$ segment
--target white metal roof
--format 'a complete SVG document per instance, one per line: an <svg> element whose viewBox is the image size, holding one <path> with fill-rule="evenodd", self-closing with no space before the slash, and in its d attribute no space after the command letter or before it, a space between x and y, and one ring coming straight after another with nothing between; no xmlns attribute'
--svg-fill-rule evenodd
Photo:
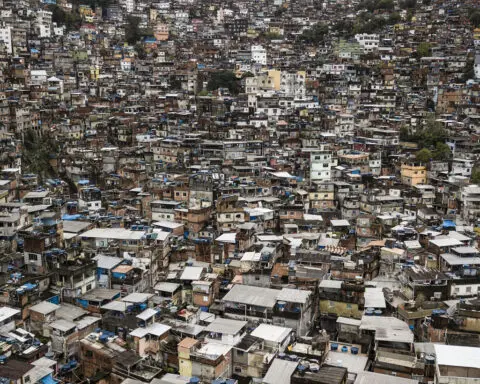
<svg viewBox="0 0 480 384"><path fill-rule="evenodd" d="M120 301L113 301L101 306L101 310L102 309L110 310L120 312L124 312L126 311L127 303Z"/></svg>
<svg viewBox="0 0 480 384"><path fill-rule="evenodd" d="M333 351L329 350L331 351L327 351L327 355L325 361L326 364L333 366L340 366L348 369L348 373L352 373L357 374L360 372L364 371L366 366L368 362L368 356L362 355L354 355L350 353L338 352Z"/></svg>
<svg viewBox="0 0 480 384"><path fill-rule="evenodd" d="M213 332L230 335L234 335L238 333L247 325L247 321L234 320L223 318L217 318L209 324L205 330L209 332Z"/></svg>
<svg viewBox="0 0 480 384"><path fill-rule="evenodd" d="M181 227L183 227L184 224L175 222L165 221L158 221L160 222L156 222L152 223L152 226L165 227L165 228L174 229Z"/></svg>
<svg viewBox="0 0 480 384"><path fill-rule="evenodd" d="M236 284L224 297L223 300L225 302L229 302L228 301L247 305L271 308L275 305L277 297L280 291L278 290L268 288L253 286Z"/></svg>
<svg viewBox="0 0 480 384"><path fill-rule="evenodd" d="M407 249L418 249L422 248L422 247L418 240L405 240L404 243Z"/></svg>
<svg viewBox="0 0 480 384"><path fill-rule="evenodd" d="M332 226L350 226L350 222L349 224L348 220L332 220L330 221Z"/></svg>
<svg viewBox="0 0 480 384"><path fill-rule="evenodd" d="M273 360L272 364L268 370L266 375L263 380L263 384L290 384L291 380L291 377L298 365L298 362L283 360L277 358Z"/></svg>
<svg viewBox="0 0 480 384"><path fill-rule="evenodd" d="M366 371L363 371L358 373L354 384L386 384L384 383L393 384L418 384L418 380L415 380L396 376L388 375Z"/></svg>
<svg viewBox="0 0 480 384"><path fill-rule="evenodd" d="M463 244L462 242L456 239L452 238L445 238L441 239L436 239L430 240L430 243L438 247L446 247L451 246L449 247L458 246L462 246Z"/></svg>
<svg viewBox="0 0 480 384"><path fill-rule="evenodd" d="M260 324L251 334L251 335L262 339L268 341L279 343L283 342L288 336L292 332L291 328L282 327L268 324Z"/></svg>
<svg viewBox="0 0 480 384"><path fill-rule="evenodd" d="M434 344L437 365L453 366L460 367L473 368L480 369L480 348L474 347L469 347L449 345Z"/></svg>
<svg viewBox="0 0 480 384"><path fill-rule="evenodd" d="M209 356L216 357L227 354L232 348L232 346L230 345L218 343L210 342L205 344L197 351L200 354L208 355Z"/></svg>
<svg viewBox="0 0 480 384"><path fill-rule="evenodd" d="M442 254L440 255L443 260L445 260L446 263L451 266L458 265L480 265L480 257L463 257L452 254L445 253L447 254Z"/></svg>
<svg viewBox="0 0 480 384"><path fill-rule="evenodd" d="M460 241L469 241L473 240L469 237L461 233L454 231L450 231L448 234L449 237L455 239L459 240Z"/></svg>
<svg viewBox="0 0 480 384"><path fill-rule="evenodd" d="M15 315L21 312L20 311L20 310L13 308L5 306L0 308L0 322L2 322Z"/></svg>
<svg viewBox="0 0 480 384"><path fill-rule="evenodd" d="M60 308L60 306L49 302L47 301L43 301L31 307L30 306L30 311L32 311L43 314L44 315L55 311Z"/></svg>
<svg viewBox="0 0 480 384"><path fill-rule="evenodd" d="M375 340L382 341L413 343L414 339L414 336L407 323L394 317L374 316L363 316L361 320L360 330L371 330L375 331Z"/></svg>
<svg viewBox="0 0 480 384"><path fill-rule="evenodd" d="M337 319L337 323L349 325L355 326L359 327L361 324L361 320L355 319L354 318L338 317Z"/></svg>
<svg viewBox="0 0 480 384"><path fill-rule="evenodd" d="M122 258L111 256L101 255L99 255L92 258L97 261L97 268L108 269L108 270L112 269L121 263L123 260Z"/></svg>
<svg viewBox="0 0 480 384"><path fill-rule="evenodd" d="M157 310L156 312L153 308L148 308L142 312L135 317L141 320L147 320L151 318L157 314Z"/></svg>
<svg viewBox="0 0 480 384"><path fill-rule="evenodd" d="M49 324L50 327L54 329L57 329L61 331L66 331L76 328L76 324L72 322L63 319L59 319Z"/></svg>
<svg viewBox="0 0 480 384"><path fill-rule="evenodd" d="M469 246L462 246L460 247L456 247L452 249L457 253L464 254L478 254L479 252L479 250L477 248Z"/></svg>
<svg viewBox="0 0 480 384"><path fill-rule="evenodd" d="M251 261L259 261L261 257L261 253L257 252L245 252L241 259L242 262Z"/></svg>
<svg viewBox="0 0 480 384"><path fill-rule="evenodd" d="M343 282L344 281L338 280L322 280L319 285L320 288L330 288L341 289Z"/></svg>
<svg viewBox="0 0 480 384"><path fill-rule="evenodd" d="M80 330L85 328L91 325L101 321L101 319L100 317L90 316L86 316L76 322L77 328Z"/></svg>
<svg viewBox="0 0 480 384"><path fill-rule="evenodd" d="M374 288L369 287L365 288L364 296L365 302L365 308L386 308L386 303L383 292L382 288Z"/></svg>
<svg viewBox="0 0 480 384"><path fill-rule="evenodd" d="M203 271L203 267L187 266L183 271L180 277L180 280L199 280Z"/></svg>
<svg viewBox="0 0 480 384"><path fill-rule="evenodd" d="M305 290L287 288L283 288L277 297L277 300L296 303L300 303L305 304L308 299L308 298L312 293L311 291Z"/></svg>
<svg viewBox="0 0 480 384"><path fill-rule="evenodd" d="M153 294L136 292L132 293L121 299L122 301L130 303L141 303L145 302L154 295Z"/></svg>
<svg viewBox="0 0 480 384"><path fill-rule="evenodd" d="M156 336L160 336L167 332L171 329L171 327L167 325L158 323L154 323L144 328L138 328L131 332L130 334L131 336L143 338L145 336L149 334Z"/></svg>
<svg viewBox="0 0 480 384"><path fill-rule="evenodd" d="M96 228L85 232L81 234L81 237L86 238L114 239L115 240L138 240L142 239L145 234L145 231L134 231L122 228Z"/></svg>
<svg viewBox="0 0 480 384"><path fill-rule="evenodd" d="M168 282L160 282L154 286L154 290L156 291L167 292L172 293L180 287L180 284Z"/></svg>
<svg viewBox="0 0 480 384"><path fill-rule="evenodd" d="M223 233L222 235L215 239L216 241L221 242L235 244L236 240L236 233L232 233Z"/></svg>

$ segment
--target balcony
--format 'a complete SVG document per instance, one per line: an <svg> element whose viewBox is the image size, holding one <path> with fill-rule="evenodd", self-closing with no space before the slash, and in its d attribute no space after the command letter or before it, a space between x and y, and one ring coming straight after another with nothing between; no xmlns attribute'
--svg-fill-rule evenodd
<svg viewBox="0 0 480 384"><path fill-rule="evenodd" d="M288 310L286 309L282 310L278 308L275 308L274 311L273 315L276 317L280 317L288 319L297 320L301 319L302 315L300 308L295 308Z"/></svg>
<svg viewBox="0 0 480 384"><path fill-rule="evenodd" d="M247 308L239 308L225 307L224 312L227 313L245 316L252 317L264 318L271 319L272 317L272 312L267 309L264 311L260 311Z"/></svg>
<svg viewBox="0 0 480 384"><path fill-rule="evenodd" d="M126 285L133 286L137 284L141 281L142 281L142 276L140 275L137 275L133 276L129 276L124 279L120 278L113 278L112 276L111 282L112 284L117 285Z"/></svg>

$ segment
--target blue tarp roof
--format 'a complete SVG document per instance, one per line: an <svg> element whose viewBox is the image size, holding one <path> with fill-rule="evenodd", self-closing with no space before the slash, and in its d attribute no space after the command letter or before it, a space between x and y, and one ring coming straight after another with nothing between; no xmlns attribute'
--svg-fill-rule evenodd
<svg viewBox="0 0 480 384"><path fill-rule="evenodd" d="M456 227L456 225L454 221L450 220L443 220L443 222L442 227L445 228L452 227Z"/></svg>
<svg viewBox="0 0 480 384"><path fill-rule="evenodd" d="M55 384L57 383L53 378L51 375L49 375L45 377L40 380L42 384Z"/></svg>
<svg viewBox="0 0 480 384"><path fill-rule="evenodd" d="M72 221L81 219L82 217L82 215L78 214L68 215L70 214L65 214L62 216L62 220L68 221Z"/></svg>

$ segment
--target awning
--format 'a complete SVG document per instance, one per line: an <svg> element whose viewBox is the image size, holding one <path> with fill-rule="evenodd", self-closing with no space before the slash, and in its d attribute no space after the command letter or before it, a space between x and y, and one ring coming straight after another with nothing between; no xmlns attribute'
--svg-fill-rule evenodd
<svg viewBox="0 0 480 384"><path fill-rule="evenodd" d="M49 375L41 379L40 382L43 384L57 384L57 381L53 379L53 378L49 373Z"/></svg>

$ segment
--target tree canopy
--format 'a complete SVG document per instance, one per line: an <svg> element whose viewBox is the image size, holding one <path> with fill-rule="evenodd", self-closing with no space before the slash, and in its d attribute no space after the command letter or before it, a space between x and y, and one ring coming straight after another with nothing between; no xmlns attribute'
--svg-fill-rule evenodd
<svg viewBox="0 0 480 384"><path fill-rule="evenodd" d="M126 41L130 44L134 44L141 39L142 35L139 27L140 19L136 17L130 15L128 16L127 17L127 24L125 28L125 37Z"/></svg>
<svg viewBox="0 0 480 384"><path fill-rule="evenodd" d="M472 169L471 178L471 182L474 184L480 184L480 167L477 166Z"/></svg>
<svg viewBox="0 0 480 384"><path fill-rule="evenodd" d="M27 170L32 173L39 175L40 181L44 178L54 176L55 172L50 163L50 159L58 154L58 144L54 139L46 134L40 136L33 129L29 129L24 134L22 157L22 164L24 164Z"/></svg>
<svg viewBox="0 0 480 384"><path fill-rule="evenodd" d="M81 24L81 16L75 11L67 12L62 8L57 5L53 5L49 7L49 8L52 13L52 21L60 25L64 25L69 31L74 29L78 29Z"/></svg>
<svg viewBox="0 0 480 384"><path fill-rule="evenodd" d="M234 73L229 71L219 71L221 72L216 72L212 74L210 79L207 85L207 89L211 91L215 91L219 88L228 88L231 94L235 95L239 93L240 89L239 81Z"/></svg>
<svg viewBox="0 0 480 384"><path fill-rule="evenodd" d="M477 9L472 12L470 12L469 17L470 22L471 22L474 27L479 28L480 26L480 10Z"/></svg>
<svg viewBox="0 0 480 384"><path fill-rule="evenodd" d="M417 48L417 55L421 58L429 55L431 46L430 44L426 42L421 42Z"/></svg>
<svg viewBox="0 0 480 384"><path fill-rule="evenodd" d="M441 142L437 142L436 145L435 149L433 152L433 158L436 160L440 160L444 161L449 159L450 158L452 153L450 147L446 144Z"/></svg>
<svg viewBox="0 0 480 384"><path fill-rule="evenodd" d="M328 33L328 26L324 24L320 23L317 23L311 28L304 31L300 36L301 40L304 42L308 43L317 44L323 42L325 37Z"/></svg>
<svg viewBox="0 0 480 384"><path fill-rule="evenodd" d="M426 148L424 148L416 152L415 156L417 161L424 163L425 163L429 162L432 158L432 152Z"/></svg>
<svg viewBox="0 0 480 384"><path fill-rule="evenodd" d="M427 119L423 127L417 129L415 133L409 135L407 127L403 127L400 132L401 138L403 140L417 143L428 149L437 150L437 144L440 143L444 144L448 136L448 132L444 128L442 124L432 117ZM444 146L440 149L444 150Z"/></svg>

